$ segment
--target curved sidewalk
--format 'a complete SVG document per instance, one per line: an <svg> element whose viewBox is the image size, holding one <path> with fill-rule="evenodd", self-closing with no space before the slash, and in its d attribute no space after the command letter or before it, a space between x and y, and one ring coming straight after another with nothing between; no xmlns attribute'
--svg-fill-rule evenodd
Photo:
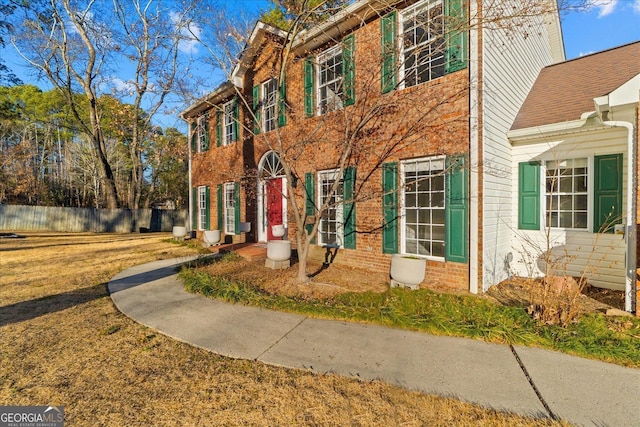
<svg viewBox="0 0 640 427"><path fill-rule="evenodd" d="M159 261L130 268L117 275L107 284L112 300L119 310L136 321L176 339L228 357L255 360L271 365L312 370L321 373L329 372L361 379L382 381L426 393L452 397L499 410L513 412L529 416L549 417L551 413L578 425L599 426L640 426L640 370L575 357L556 352L519 346L513 347L460 338L432 336L428 334L346 322L314 319L303 316L225 303L186 292L176 276L175 268L193 257Z"/></svg>

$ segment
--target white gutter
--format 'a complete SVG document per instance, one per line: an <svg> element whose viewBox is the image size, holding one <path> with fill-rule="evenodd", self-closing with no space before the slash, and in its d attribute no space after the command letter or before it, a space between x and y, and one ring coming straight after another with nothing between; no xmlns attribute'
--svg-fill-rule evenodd
<svg viewBox="0 0 640 427"><path fill-rule="evenodd" d="M632 123L621 121L603 121L604 124L611 127L619 127L627 129L628 134L627 173L627 182L626 231L625 236L627 245L626 256L625 306L625 311L632 312L635 308L635 298L634 292L636 276L636 239L635 198L637 191L634 186L634 178L637 174L635 166L635 160L634 127Z"/></svg>

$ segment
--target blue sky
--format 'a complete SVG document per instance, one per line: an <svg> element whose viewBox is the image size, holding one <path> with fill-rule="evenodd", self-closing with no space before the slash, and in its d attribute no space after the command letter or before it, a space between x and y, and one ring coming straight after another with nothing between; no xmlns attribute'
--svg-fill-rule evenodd
<svg viewBox="0 0 640 427"><path fill-rule="evenodd" d="M562 28L566 54L566 58L570 59L640 40L640 0L590 0L596 5L589 10L577 11L566 11L561 13ZM32 72L28 70L10 46L0 52L7 65L26 83L36 84L45 90L51 86L45 81L36 81ZM266 9L269 5L268 0L218 0L230 9L245 14L247 18L256 18L262 10ZM184 127L175 113L173 117L165 116L160 120L164 126L175 126ZM193 55L203 54L197 46L193 46ZM215 82L212 87L220 82Z"/></svg>

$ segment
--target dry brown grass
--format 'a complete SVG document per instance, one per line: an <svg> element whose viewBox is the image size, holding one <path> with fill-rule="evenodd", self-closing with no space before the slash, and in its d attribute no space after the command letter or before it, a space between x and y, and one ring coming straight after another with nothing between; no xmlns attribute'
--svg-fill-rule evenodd
<svg viewBox="0 0 640 427"><path fill-rule="evenodd" d="M193 250L163 242L169 235L26 234L27 239L0 239L0 405L64 405L68 426L99 426L322 425L363 425L504 426L557 425L547 420L535 420L499 413L455 400L423 395L377 382L363 382L331 375L315 375L308 372L271 367L257 362L228 359L172 340L130 320L116 310L106 292L106 281L122 269L153 260L192 254Z"/></svg>

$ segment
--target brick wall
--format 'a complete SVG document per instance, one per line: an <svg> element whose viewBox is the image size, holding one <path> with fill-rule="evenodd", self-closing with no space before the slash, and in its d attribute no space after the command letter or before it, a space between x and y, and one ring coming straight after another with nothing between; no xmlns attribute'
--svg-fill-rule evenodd
<svg viewBox="0 0 640 427"><path fill-rule="evenodd" d="M241 113L244 126L242 140L225 147L215 147L215 115L211 115L211 148L208 152L195 155L193 159L193 185L207 185L211 187L212 225L216 220L216 185L221 182L242 181L242 220L257 224L256 169L262 156L274 147L284 154L294 173L300 180L294 193L303 216L305 203L304 173L337 168L344 146L349 142L352 148L346 164L357 168L356 187L359 191L356 206L356 250L341 249L334 262L388 273L391 256L382 254L381 164L416 157L467 153L469 149L469 130L468 71L463 70L411 88L381 95L380 72L381 53L380 24L377 18L355 31L356 49L356 104L318 117L306 118L304 112L303 71L304 57L321 51L326 45L315 51L301 53L286 66L288 112L287 125L280 129L254 136L250 115L246 110ZM258 51L254 67L245 76L245 98L251 106L252 87L277 75L278 44L268 39ZM444 283L464 288L468 287L468 266L460 263L429 261L427 265L428 273L425 283ZM295 248L296 221L289 202L288 222L290 238ZM315 246L309 256L324 259L324 249ZM256 240L255 232L246 238Z"/></svg>

